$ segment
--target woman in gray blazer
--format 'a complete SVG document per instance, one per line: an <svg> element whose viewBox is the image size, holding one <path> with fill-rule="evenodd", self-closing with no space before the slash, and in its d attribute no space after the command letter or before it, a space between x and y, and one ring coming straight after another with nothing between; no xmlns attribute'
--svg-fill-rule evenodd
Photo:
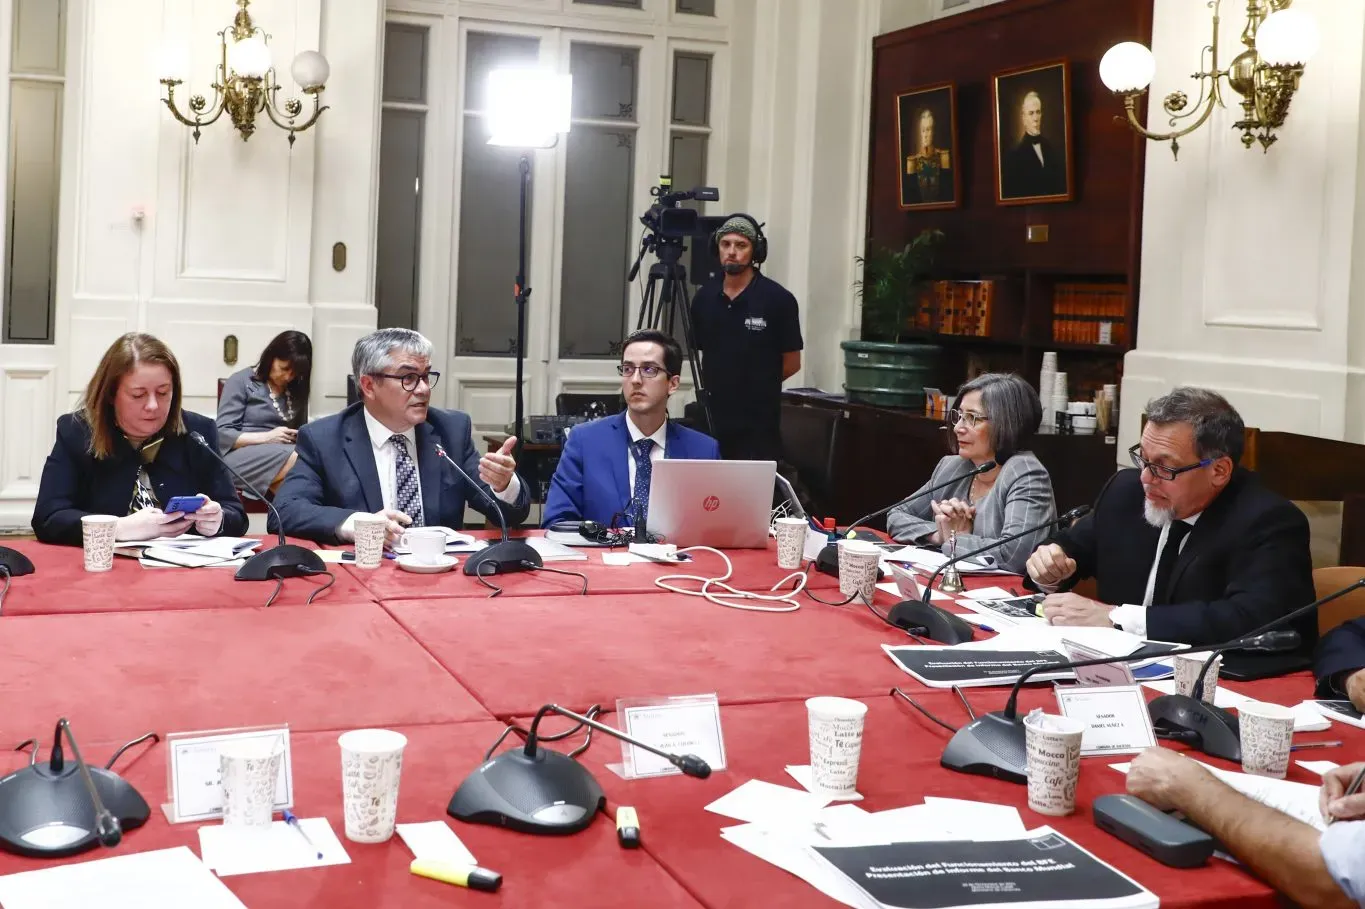
<svg viewBox="0 0 1365 909"><path fill-rule="evenodd" d="M297 429L306 422L311 373L311 341L305 333L286 330L274 338L263 351L256 365L235 373L226 380L219 402L216 424L220 449L226 461L250 483L272 497L296 460L294 441ZM239 489L239 493L251 497L250 491Z"/></svg>
<svg viewBox="0 0 1365 909"><path fill-rule="evenodd" d="M962 386L948 415L958 453L942 458L921 491L960 477L960 481L941 490L937 502L924 495L889 512L888 532L896 541L939 546L947 554L954 531L958 555L973 550L1057 516L1049 474L1033 453L1021 450L1040 426L1042 410L1038 395L1026 381L1016 374L987 373ZM999 567L1022 575L1028 557L1049 533L1049 527L1001 546L990 553ZM974 477L966 475L977 466L993 460L998 466Z"/></svg>

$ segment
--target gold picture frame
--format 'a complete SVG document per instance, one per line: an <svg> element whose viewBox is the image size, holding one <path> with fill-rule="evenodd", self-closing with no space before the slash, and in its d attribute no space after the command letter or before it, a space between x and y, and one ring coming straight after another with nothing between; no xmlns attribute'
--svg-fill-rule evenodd
<svg viewBox="0 0 1365 909"><path fill-rule="evenodd" d="M1068 202L1074 199L1073 155L1069 64L1065 59L996 73L993 78L996 196L997 205L1012 205Z"/></svg>
<svg viewBox="0 0 1365 909"><path fill-rule="evenodd" d="M961 193L960 157L957 140L956 99L954 83L946 82L916 88L896 96L898 181L899 191L898 207L902 210L930 210L955 208L960 205Z"/></svg>

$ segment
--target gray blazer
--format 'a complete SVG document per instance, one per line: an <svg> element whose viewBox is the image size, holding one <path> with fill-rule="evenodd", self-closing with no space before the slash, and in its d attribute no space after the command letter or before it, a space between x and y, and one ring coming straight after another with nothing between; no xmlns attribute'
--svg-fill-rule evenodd
<svg viewBox="0 0 1365 909"><path fill-rule="evenodd" d="M1056 517L1055 501L1048 472L1031 452L1019 452L1004 462L993 488L981 501L974 503L977 508L972 534L957 534L958 555L985 546L1001 538ZM898 542L915 543L932 534L937 528L931 508L931 501L953 498L968 500L972 478L967 475L973 466L967 459L951 454L940 461L921 491L959 477L960 481L929 496L923 496L890 511L887 522L888 532ZM1050 527L998 547L992 552L999 567L1023 575L1028 556L1049 535ZM946 553L950 545L945 541L941 548Z"/></svg>

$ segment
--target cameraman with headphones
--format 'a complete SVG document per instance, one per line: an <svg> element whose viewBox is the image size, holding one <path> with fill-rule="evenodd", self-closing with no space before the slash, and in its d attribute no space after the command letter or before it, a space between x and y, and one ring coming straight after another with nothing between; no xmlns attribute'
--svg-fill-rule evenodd
<svg viewBox="0 0 1365 909"><path fill-rule="evenodd" d="M703 384L722 458L741 460L781 460L780 399L782 382L800 370L802 342L797 299L787 290L757 269L767 256L767 241L758 222L747 214L737 213L728 218L710 239L711 251L721 263L723 278L699 288L691 308L696 347L702 354Z"/></svg>

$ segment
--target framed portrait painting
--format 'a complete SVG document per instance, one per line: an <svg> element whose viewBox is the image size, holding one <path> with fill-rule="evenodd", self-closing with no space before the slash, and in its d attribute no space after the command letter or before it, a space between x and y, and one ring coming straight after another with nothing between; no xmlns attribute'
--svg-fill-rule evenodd
<svg viewBox="0 0 1365 909"><path fill-rule="evenodd" d="M896 97L899 185L899 207L903 210L919 210L953 208L959 205L960 193L954 84L944 83L911 90Z"/></svg>
<svg viewBox="0 0 1365 909"><path fill-rule="evenodd" d="M1065 202L1074 199L1069 70L1065 60L997 73L993 78L994 99L997 205Z"/></svg>

